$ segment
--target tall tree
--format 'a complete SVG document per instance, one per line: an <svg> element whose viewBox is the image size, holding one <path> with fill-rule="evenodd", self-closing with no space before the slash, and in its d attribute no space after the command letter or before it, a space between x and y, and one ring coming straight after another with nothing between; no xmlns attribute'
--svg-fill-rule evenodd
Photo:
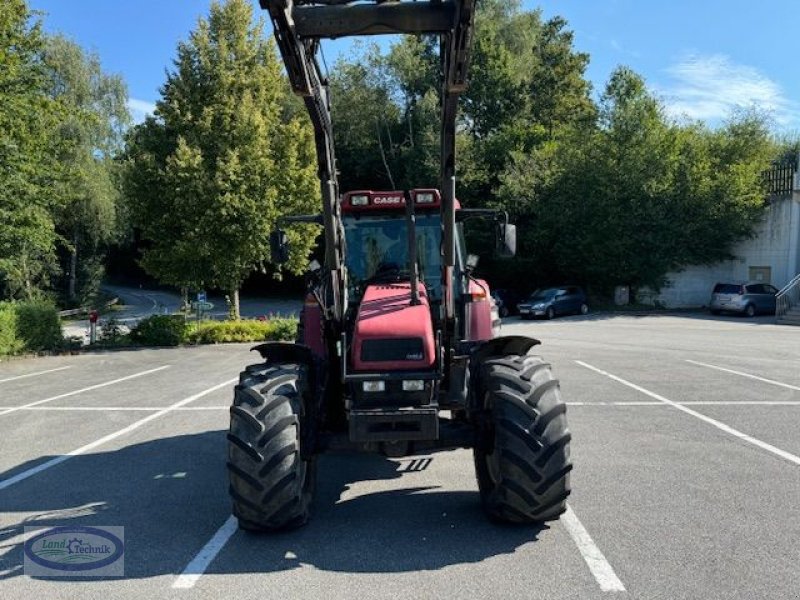
<svg viewBox="0 0 800 600"><path fill-rule="evenodd" d="M7 297L33 297L46 284L55 267L56 232L51 214L53 199L46 190L54 176L53 147L50 132L56 121L56 107L47 94L46 75L40 60L44 42L40 23L35 21L24 0L6 0L0 4L0 292Z"/></svg>
<svg viewBox="0 0 800 600"><path fill-rule="evenodd" d="M543 20L540 11L522 11L520 1L486 0L479 3L469 86L462 100L458 131L459 199L469 204L485 205L494 199L503 172L515 152L530 153L557 137L563 129L579 122L592 123L597 111L590 97L591 86L584 76L589 56L574 50L572 33L562 18ZM331 77L334 127L343 188L398 188L437 184L439 172L439 48L435 37L404 36L383 54L372 46L352 60L338 63ZM357 105L361 118L353 119L353 107Z"/></svg>
<svg viewBox="0 0 800 600"><path fill-rule="evenodd" d="M117 228L116 220L119 192L115 177L116 164L113 159L122 147L122 132L129 125L130 117L127 107L127 89L120 76L104 74L98 55L84 52L80 46L60 35L47 39L43 58L49 81L49 93L60 107L62 116L55 130L60 178L53 191L60 199L56 220L57 230L63 238L66 257L66 296L69 302L77 302L79 294L83 301L97 290L102 272L104 245L112 240Z"/></svg>
<svg viewBox="0 0 800 600"><path fill-rule="evenodd" d="M133 131L128 144L129 166L125 184L134 220L147 242L142 261L144 268L162 281L186 287L216 286L229 291L238 317L238 289L252 269L264 269L270 259L268 235L280 215L318 210L319 205L312 130L305 119L287 98L288 90L272 41L264 37L262 20L254 22L252 5L245 0L212 2L209 19L201 19L187 41L179 44L174 70L168 74L155 115ZM298 227L289 232L293 252L288 268L299 273L316 238L308 227Z"/></svg>
<svg viewBox="0 0 800 600"><path fill-rule="evenodd" d="M533 256L539 280L572 279L605 291L618 284L659 287L668 272L689 264L710 263L728 258L732 244L750 234L764 205L765 196L760 175L776 152L763 116L750 112L734 115L728 125L715 132L698 123L678 124L668 119L660 102L648 91L642 78L624 66L613 73L601 99L597 125L577 125L563 134L559 141L530 154L518 153L502 177L501 195L514 202L516 211L536 217L526 220L521 239L524 255Z"/></svg>

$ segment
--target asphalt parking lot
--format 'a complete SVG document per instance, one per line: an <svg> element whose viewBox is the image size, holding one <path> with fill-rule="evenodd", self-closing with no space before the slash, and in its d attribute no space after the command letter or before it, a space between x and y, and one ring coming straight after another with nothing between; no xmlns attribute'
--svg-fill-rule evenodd
<svg viewBox="0 0 800 600"><path fill-rule="evenodd" d="M265 537L237 531L230 520L225 467L225 434L233 382L242 366L256 358L242 345L116 352L11 361L0 365L0 593L5 598L544 598L797 598L800 587L800 328L774 325L767 319L593 315L545 322L506 321L503 332L532 335L544 341L539 352L551 362L567 402L574 465L570 510L561 521L540 528L491 525L480 510L470 450L447 451L400 459L363 455L326 455L322 462L314 520L299 531ZM125 578L96 581L28 578L23 572L25 525L124 525L126 549Z"/></svg>

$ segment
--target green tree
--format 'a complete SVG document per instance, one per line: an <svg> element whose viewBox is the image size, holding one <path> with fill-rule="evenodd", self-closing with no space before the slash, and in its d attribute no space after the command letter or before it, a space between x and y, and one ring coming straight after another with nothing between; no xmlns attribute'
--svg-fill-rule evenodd
<svg viewBox="0 0 800 600"><path fill-rule="evenodd" d="M573 36L562 18L543 20L540 11L522 11L520 2L492 0L479 3L469 86L462 99L458 139L459 198L467 204L485 205L494 202L501 175L515 153L529 153L559 136L561 130L578 122L593 123L597 111L590 97L591 88L584 75L589 55L574 51ZM404 36L382 55L373 45L350 61L339 61L331 77L334 129L343 189L428 186L438 183L440 130L439 117L439 47L435 37ZM353 118L353 107L358 107L359 118Z"/></svg>
<svg viewBox="0 0 800 600"><path fill-rule="evenodd" d="M8 0L0 3L0 284L3 296L32 298L47 284L55 268L56 232L51 213L55 201L47 191L55 175L53 142L50 132L56 121L56 107L47 94L46 74L40 59L44 42L40 23L34 19L24 0Z"/></svg>
<svg viewBox="0 0 800 600"><path fill-rule="evenodd" d="M265 39L261 20L254 24L252 6L244 0L212 2L209 19L202 19L187 41L179 44L174 70L168 74L155 115L133 131L129 138L126 189L134 222L147 242L142 259L143 268L164 282L186 287L216 286L229 291L238 317L238 291L243 281L254 269L265 269L270 259L268 236L280 215L318 210L319 193L315 170L313 136L310 126L287 97L289 90L272 42ZM296 273L302 270L315 238L310 227L297 227L289 232L293 252L288 268Z"/></svg>
<svg viewBox="0 0 800 600"><path fill-rule="evenodd" d="M577 124L562 135L557 142L541 147L532 153L517 153L502 177L501 194L513 203L525 222L521 239L523 254L534 257L540 280L570 279L588 284L603 292L618 284L659 287L668 272L689 264L712 263L729 257L731 245L750 234L765 204L761 173L776 152L764 117L752 111L733 115L727 126L712 132L700 123L677 124L668 119L660 102L648 91L642 78L625 67L614 71L600 101L598 124Z"/></svg>
<svg viewBox="0 0 800 600"><path fill-rule="evenodd" d="M66 296L69 302L84 300L97 291L102 273L105 245L113 239L117 229L117 208L119 193L115 175L116 165L113 159L121 151L123 139L122 132L129 125L130 117L127 107L127 89L121 77L104 73L98 55L84 52L80 46L60 35L47 39L44 54L44 63L47 69L50 96L59 105L61 117L55 131L60 176L52 191L59 198L58 209L55 214L57 230L61 235L66 256Z"/></svg>
<svg viewBox="0 0 800 600"><path fill-rule="evenodd" d="M359 60L352 62L339 61L331 76L331 99L332 119L338 167L340 171L340 184L343 190L362 189L395 189L400 183L400 149L402 141L400 127L400 109L391 99L391 91L388 86L385 61L376 46L370 46L361 53Z"/></svg>
<svg viewBox="0 0 800 600"><path fill-rule="evenodd" d="M569 129L593 123L596 117L596 108L590 97L591 86L584 76L590 57L575 50L573 36L565 20L559 17L544 21L540 11L521 11L518 3L489 2L483 6L476 17L476 35L469 87L464 99L464 136L459 170L463 186L462 196L469 202L483 204L492 202L508 208L508 203L497 193L503 172L508 168L514 156L538 153Z"/></svg>

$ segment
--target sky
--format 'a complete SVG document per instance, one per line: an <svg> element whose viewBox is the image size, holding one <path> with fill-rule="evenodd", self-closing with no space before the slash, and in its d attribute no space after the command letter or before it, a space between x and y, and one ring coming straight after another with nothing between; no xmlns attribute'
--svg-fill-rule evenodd
<svg viewBox="0 0 800 600"><path fill-rule="evenodd" d="M800 53L793 39L793 26L800 21L800 2L793 0L675 0L664 2L643 0L523 0L525 9L541 8L544 18L562 16L575 34L575 48L592 56L586 75L600 94L613 69L626 64L645 78L650 89L663 100L669 114L703 120L715 127L722 123L736 107L756 106L771 113L775 129L786 133L800 131L800 79L797 75ZM30 7L44 12L45 30L62 33L99 54L105 71L121 74L128 83L132 116L138 122L153 109L167 69L171 67L177 44L195 27L198 18L206 14L211 0L137 0L133 2L114 2L107 0L29 0ZM323 45L328 64L352 51L352 41L341 40Z"/></svg>

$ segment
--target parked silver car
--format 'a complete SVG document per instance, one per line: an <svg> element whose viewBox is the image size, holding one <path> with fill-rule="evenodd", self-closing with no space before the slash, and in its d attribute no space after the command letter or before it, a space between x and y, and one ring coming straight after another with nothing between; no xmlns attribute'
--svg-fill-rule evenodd
<svg viewBox="0 0 800 600"><path fill-rule="evenodd" d="M715 315L724 312L733 312L751 317L757 314L774 314L776 309L776 295L779 290L768 284L754 283L717 283L714 287L709 305L710 312Z"/></svg>

